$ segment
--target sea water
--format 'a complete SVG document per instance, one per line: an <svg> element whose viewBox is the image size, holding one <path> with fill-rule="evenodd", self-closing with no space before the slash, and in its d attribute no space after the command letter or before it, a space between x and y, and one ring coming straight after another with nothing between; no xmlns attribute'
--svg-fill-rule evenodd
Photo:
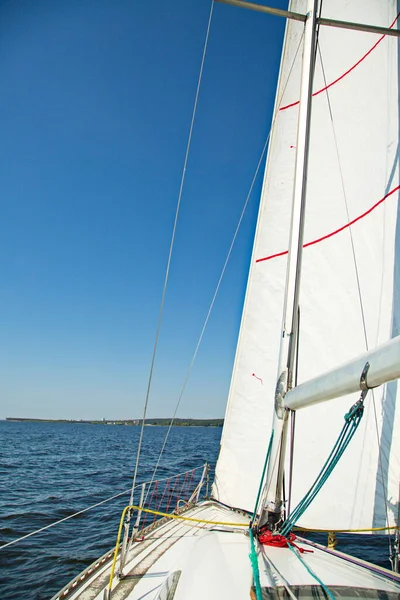
<svg viewBox="0 0 400 600"><path fill-rule="evenodd" d="M0 422L0 545L38 529L130 488L140 427L119 425L39 422ZM122 509L129 501L129 492L114 500L0 551L0 600L47 600L83 569L114 546ZM217 458L222 428L206 427L173 427L158 472L158 477L168 477L202 465L206 461L214 465ZM339 549L388 568L388 539L384 536L356 536L340 537ZM147 426L145 430L139 481L150 480L166 433L167 427ZM312 538L325 544L326 535Z"/></svg>

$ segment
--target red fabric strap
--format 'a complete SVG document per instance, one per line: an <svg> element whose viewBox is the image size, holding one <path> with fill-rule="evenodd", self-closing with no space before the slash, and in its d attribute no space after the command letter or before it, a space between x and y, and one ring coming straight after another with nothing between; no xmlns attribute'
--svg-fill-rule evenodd
<svg viewBox="0 0 400 600"><path fill-rule="evenodd" d="M290 546L296 548L301 553L310 552L314 552L311 550L307 550L298 546L294 541L297 537L291 532L288 537L283 536L278 534L275 534L268 530L263 530L258 539L261 544L271 546L283 548Z"/></svg>

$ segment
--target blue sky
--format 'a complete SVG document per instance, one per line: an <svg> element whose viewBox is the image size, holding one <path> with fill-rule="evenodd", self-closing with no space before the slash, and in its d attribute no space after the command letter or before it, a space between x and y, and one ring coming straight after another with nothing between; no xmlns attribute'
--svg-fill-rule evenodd
<svg viewBox="0 0 400 600"><path fill-rule="evenodd" d="M137 418L142 412L170 238L209 11L210 0L12 0L0 2L0 176L2 217L0 221L0 419L9 416L47 418ZM276 18L216 3L186 179L148 416L170 416L175 404L269 128L279 65L284 23ZM179 413L180 417L223 417L233 362L254 231L261 182L259 178ZM274 6L284 7L286 2L275 0Z"/></svg>

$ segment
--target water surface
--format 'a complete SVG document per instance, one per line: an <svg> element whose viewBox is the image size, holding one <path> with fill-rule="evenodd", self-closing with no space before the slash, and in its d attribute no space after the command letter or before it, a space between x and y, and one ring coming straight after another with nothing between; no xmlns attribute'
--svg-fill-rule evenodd
<svg viewBox="0 0 400 600"><path fill-rule="evenodd" d="M0 422L0 544L5 543L130 488L139 431L138 427L104 425L50 423ZM121 497L37 535L22 541L0 552L0 600L47 600L83 569L114 545L121 512L130 497L128 493ZM221 429L204 427L173 427L158 477L170 476L201 465L206 461L215 464L218 453ZM344 541L341 536L339 549L389 568L387 538L383 536L353 536ZM146 427L139 481L150 480L166 431L166 427ZM325 536L316 536L317 540L325 543Z"/></svg>

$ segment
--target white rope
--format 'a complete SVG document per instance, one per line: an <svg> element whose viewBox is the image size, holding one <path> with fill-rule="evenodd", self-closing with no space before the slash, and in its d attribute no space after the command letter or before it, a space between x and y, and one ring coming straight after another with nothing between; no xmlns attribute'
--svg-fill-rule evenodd
<svg viewBox="0 0 400 600"><path fill-rule="evenodd" d="M66 521L95 508L119 497L130 492L130 488L113 496L99 502L93 505L43 527L18 538L15 539L0 546L0 550L2 550L9 546L13 545L21 541L51 528L61 523ZM204 465L199 466L194 469L190 469L178 474L171 477L167 477L159 479L158 482L166 481L178 477L180 477L200 468L204 468ZM152 484L153 480L144 482L144 484ZM135 489L140 488L142 484L138 484Z"/></svg>
<svg viewBox="0 0 400 600"><path fill-rule="evenodd" d="M170 246L160 307L157 327L146 394L142 419L134 473L131 491L131 505L133 501L133 494L136 482L143 437L144 428L150 392L159 337L161 326L167 286L173 250L178 219L180 208L188 161L195 118L202 78L211 24L214 5L214 0L212 0L203 51L194 104L191 121L184 162L174 221Z"/></svg>

